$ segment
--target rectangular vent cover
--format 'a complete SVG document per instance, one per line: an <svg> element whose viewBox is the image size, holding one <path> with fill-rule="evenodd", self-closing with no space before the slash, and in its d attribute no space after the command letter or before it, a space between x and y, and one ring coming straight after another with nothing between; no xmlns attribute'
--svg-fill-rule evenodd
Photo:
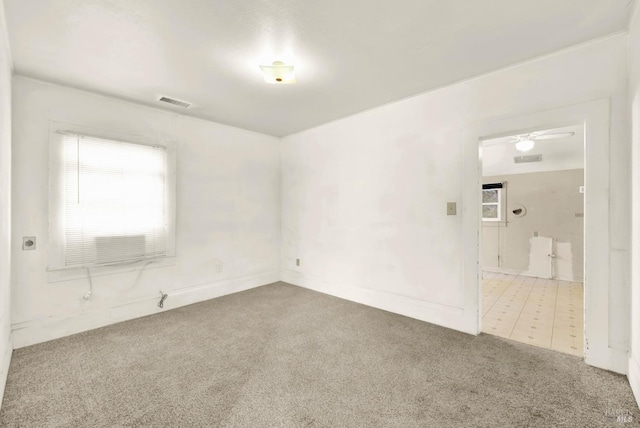
<svg viewBox="0 0 640 428"><path fill-rule="evenodd" d="M164 102L178 106L185 108L189 107L191 104L186 102L180 101L166 97L162 96L159 100L159 101Z"/></svg>
<svg viewBox="0 0 640 428"><path fill-rule="evenodd" d="M99 236L95 237L96 251L96 263L100 264L118 261L129 260L138 260L144 258L146 254L146 239L145 235L132 235L130 236Z"/></svg>
<svg viewBox="0 0 640 428"><path fill-rule="evenodd" d="M540 154L536 155L531 155L515 156L514 158L514 162L517 163L521 163L538 162L542 161L542 156L543 155Z"/></svg>

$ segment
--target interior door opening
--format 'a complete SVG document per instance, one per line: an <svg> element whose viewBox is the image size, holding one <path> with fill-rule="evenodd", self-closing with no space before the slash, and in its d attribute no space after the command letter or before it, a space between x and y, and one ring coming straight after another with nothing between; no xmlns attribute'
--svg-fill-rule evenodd
<svg viewBox="0 0 640 428"><path fill-rule="evenodd" d="M481 140L482 175L482 218L480 246L482 274L481 287L481 324L482 332L584 358L584 236L585 126L580 125L543 129Z"/></svg>

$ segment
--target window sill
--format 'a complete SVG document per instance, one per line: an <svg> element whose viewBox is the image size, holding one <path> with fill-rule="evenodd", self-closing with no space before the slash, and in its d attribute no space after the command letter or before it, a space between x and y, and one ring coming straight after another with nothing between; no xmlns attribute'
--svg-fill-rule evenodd
<svg viewBox="0 0 640 428"><path fill-rule="evenodd" d="M92 277L110 275L171 266L175 266L175 256L143 260L136 262L124 264L116 264L100 266L94 266L88 268ZM72 268L47 271L47 279L48 283L52 283L68 281L87 278L87 268L83 267Z"/></svg>

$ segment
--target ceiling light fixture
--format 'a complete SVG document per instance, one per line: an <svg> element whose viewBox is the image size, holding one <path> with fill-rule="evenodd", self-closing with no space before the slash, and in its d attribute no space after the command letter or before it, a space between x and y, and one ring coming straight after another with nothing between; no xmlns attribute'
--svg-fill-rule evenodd
<svg viewBox="0 0 640 428"><path fill-rule="evenodd" d="M294 72L294 65L286 65L281 61L275 61L270 65L260 65L260 69L262 70L264 77L265 83L276 84L290 84L296 82Z"/></svg>
<svg viewBox="0 0 640 428"><path fill-rule="evenodd" d="M526 152L529 151L534 148L535 144L533 140L528 137L522 137L517 143L516 141L515 147L518 151L522 152Z"/></svg>

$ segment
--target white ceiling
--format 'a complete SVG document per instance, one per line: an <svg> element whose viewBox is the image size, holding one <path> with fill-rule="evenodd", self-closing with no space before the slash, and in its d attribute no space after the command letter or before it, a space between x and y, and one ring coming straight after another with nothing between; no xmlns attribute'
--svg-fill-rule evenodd
<svg viewBox="0 0 640 428"><path fill-rule="evenodd" d="M566 127L534 131L540 134L552 134L568 132L574 132L572 137L543 140L536 140L534 148L527 152L519 152L515 147L514 138L510 136L492 139L483 141L482 152L483 177L489 177L516 174L549 171L553 171L584 168L584 126L569 126ZM532 155L538 155L542 155L542 162L522 163L516 164L513 156Z"/></svg>
<svg viewBox="0 0 640 428"><path fill-rule="evenodd" d="M435 88L626 28L632 0L227 0L4 0L15 69L19 73L161 107L156 100L160 94L194 103L193 108L175 111L277 136L283 136L395 100ZM268 85L263 83L258 64L288 58L295 60L297 85Z"/></svg>

